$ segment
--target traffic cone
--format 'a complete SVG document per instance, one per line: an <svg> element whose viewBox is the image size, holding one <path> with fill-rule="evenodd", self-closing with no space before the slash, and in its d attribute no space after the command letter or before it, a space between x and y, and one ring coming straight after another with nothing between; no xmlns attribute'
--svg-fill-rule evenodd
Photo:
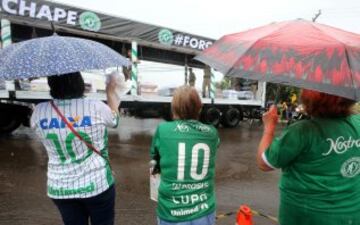
<svg viewBox="0 0 360 225"><path fill-rule="evenodd" d="M237 214L237 216L236 225L253 225L251 208L246 205L241 205L239 210Z"/></svg>

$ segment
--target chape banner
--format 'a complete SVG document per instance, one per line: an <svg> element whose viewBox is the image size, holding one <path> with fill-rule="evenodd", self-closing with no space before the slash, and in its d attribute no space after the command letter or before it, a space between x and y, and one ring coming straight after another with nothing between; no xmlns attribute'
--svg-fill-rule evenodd
<svg viewBox="0 0 360 225"><path fill-rule="evenodd" d="M191 50L201 51L209 47L215 40L200 36L182 32L167 28L134 21L119 17L115 17L92 11L57 3L52 1L32 0L0 0L0 17L5 17L14 22L25 21L35 27L38 25L48 25L52 22L58 26L71 28L89 32L94 32L128 39L141 40L162 45L169 46Z"/></svg>

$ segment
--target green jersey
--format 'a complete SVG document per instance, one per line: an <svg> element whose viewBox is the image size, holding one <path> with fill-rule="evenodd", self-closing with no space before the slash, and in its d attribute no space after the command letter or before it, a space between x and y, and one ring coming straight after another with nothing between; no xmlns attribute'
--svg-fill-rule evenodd
<svg viewBox="0 0 360 225"><path fill-rule="evenodd" d="M354 115L345 118L331 119L312 119L296 123L286 129L278 139L277 137L263 155L263 159L269 166L282 169L282 175L279 186L281 195L280 212L280 221L282 225L287 224L315 224L319 225L326 224L360 224L360 115Z"/></svg>
<svg viewBox="0 0 360 225"><path fill-rule="evenodd" d="M194 120L178 120L160 124L157 129L151 147L151 159L157 159L160 166L161 174L161 181L158 192L158 204L157 213L160 218L167 221L175 222L190 221L202 217L215 211L214 174L215 176L215 160L217 148L219 144L219 139L217 131L213 126L206 125Z"/></svg>

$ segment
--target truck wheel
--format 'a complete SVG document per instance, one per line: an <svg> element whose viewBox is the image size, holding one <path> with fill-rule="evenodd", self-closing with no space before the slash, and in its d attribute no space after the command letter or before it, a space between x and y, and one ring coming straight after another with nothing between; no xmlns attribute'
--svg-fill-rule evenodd
<svg viewBox="0 0 360 225"><path fill-rule="evenodd" d="M239 123L242 119L242 113L236 108L228 108L225 113L224 112L221 118L221 122L224 127L234 128L234 127L238 126Z"/></svg>
<svg viewBox="0 0 360 225"><path fill-rule="evenodd" d="M16 116L5 112L0 112L0 135L9 134L20 126L21 122Z"/></svg>
<svg viewBox="0 0 360 225"><path fill-rule="evenodd" d="M202 115L202 121L207 124L210 124L216 127L218 127L220 123L221 119L221 114L220 110L214 107L210 107L212 108L206 108Z"/></svg>

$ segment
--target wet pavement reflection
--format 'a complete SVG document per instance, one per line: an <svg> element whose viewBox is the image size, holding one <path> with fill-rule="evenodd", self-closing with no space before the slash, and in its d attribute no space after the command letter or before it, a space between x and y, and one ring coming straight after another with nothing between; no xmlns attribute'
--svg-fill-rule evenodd
<svg viewBox="0 0 360 225"><path fill-rule="evenodd" d="M46 195L46 169L47 157L44 149L40 142L29 128L21 128L11 135L0 138L0 224L27 225L36 225L61 224L60 215L51 201ZM216 170L217 213L225 213L231 211L236 211L241 204L246 204L258 211L272 215L277 216L278 198L278 190L277 185L279 177L279 171L267 173L260 172L255 163L256 147L260 140L262 129L261 124L256 122L252 125L244 120L237 128L229 129L219 128L221 142L217 157ZM147 119L123 118L119 128L109 131L110 156L113 170L115 171L117 196L116 205L116 224L135 225L156 224L155 203L149 199L149 179L148 175L149 149L151 139L156 127L162 120L154 119ZM235 221L235 215L217 221L217 225L233 225ZM265 225L274 223L264 218L254 217L255 225Z"/></svg>

